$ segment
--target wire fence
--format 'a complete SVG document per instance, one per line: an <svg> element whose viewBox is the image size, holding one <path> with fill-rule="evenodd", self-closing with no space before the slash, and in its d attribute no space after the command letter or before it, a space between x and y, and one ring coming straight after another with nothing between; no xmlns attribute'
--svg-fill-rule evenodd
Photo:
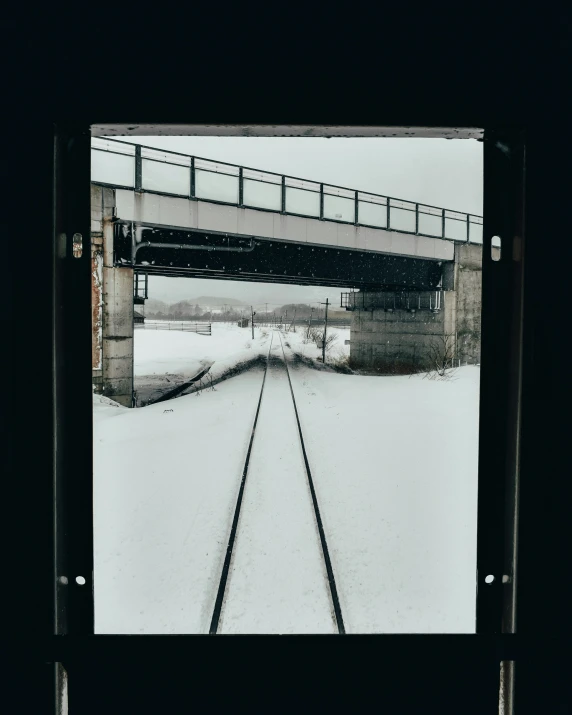
<svg viewBox="0 0 572 715"><path fill-rule="evenodd" d="M137 329L152 330L172 330L177 331L192 332L203 335L212 335L212 328L211 323L202 323L186 321L150 321L146 320L142 323L135 323L134 326Z"/></svg>

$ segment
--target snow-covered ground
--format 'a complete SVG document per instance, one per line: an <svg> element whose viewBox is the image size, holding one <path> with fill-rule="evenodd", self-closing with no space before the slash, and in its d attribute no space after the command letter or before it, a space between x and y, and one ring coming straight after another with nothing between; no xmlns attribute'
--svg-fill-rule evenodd
<svg viewBox="0 0 572 715"><path fill-rule="evenodd" d="M135 330L134 345L134 365L135 387L139 401L153 399L166 391L186 382L208 368L210 376L215 379L228 370L239 364L253 359L267 351L266 343L269 331L262 328L255 328L255 339L252 339L251 329L241 328L233 324L213 323L211 336L177 330L155 330L139 329Z"/></svg>
<svg viewBox="0 0 572 715"><path fill-rule="evenodd" d="M292 351L285 348L347 631L352 633L391 632L474 632L475 598L479 368L463 367L448 381L429 381L420 377L368 377L314 369L292 359ZM204 633L208 631L263 374L259 365L217 384L216 388L141 409L123 408L94 395L95 600L97 633ZM300 448L290 423L280 376L269 371L266 397L261 408L253 452L221 622L223 632L271 632L272 600L279 593L285 566L291 583L288 593L315 594L317 605L324 589L310 579L316 543L306 517L311 498L303 507L304 486L299 461ZM261 330L249 348L250 330L218 324L213 338L171 331L137 331L136 340L148 341L137 358L149 369L184 369L184 360L209 361L217 372L269 350L270 336ZM283 337L293 350L315 359L320 353L314 344L303 344L301 330ZM327 630L323 608L318 606L314 633ZM290 547L306 553L298 571L287 551ZM308 632L311 608L303 607L299 632ZM296 632L285 627L283 601L274 626L281 632ZM248 586L257 575L269 580L267 592ZM350 331L341 331L336 346L350 350L342 343ZM190 347L187 359L182 340Z"/></svg>
<svg viewBox="0 0 572 715"><path fill-rule="evenodd" d="M336 629L331 603L326 571L308 487L302 452L299 443L296 420L281 343L277 332L273 339L270 361L249 466L245 490L219 631L223 633L291 634L310 633L335 633Z"/></svg>
<svg viewBox="0 0 572 715"><path fill-rule="evenodd" d="M296 326L296 332L290 331L284 335L284 340L288 342L294 352L303 356L314 360L322 355L322 351L317 347L315 342L306 340L306 332L304 326ZM350 339L350 329L331 327L327 327L327 336L336 336L326 352L326 364L338 361L349 356L350 352L350 345L346 345L345 341Z"/></svg>
<svg viewBox="0 0 572 715"><path fill-rule="evenodd" d="M108 406L94 395L94 439L95 633L131 634L207 633L217 589L264 370L258 367L222 383L216 389L139 409Z"/></svg>
<svg viewBox="0 0 572 715"><path fill-rule="evenodd" d="M418 374L410 377L371 377L318 371L290 363L290 372L347 630L356 633L469 633L475 630L479 368L470 366L458 369L451 381L431 381Z"/></svg>
<svg viewBox="0 0 572 715"><path fill-rule="evenodd" d="M265 329L255 328L255 337L252 341L251 329L241 328L233 324L212 323L212 335L207 336L194 333L174 330L151 330L139 329L135 331L134 344L134 372L136 376L159 374L178 374L183 376L192 377L207 366L226 369L230 366L251 358L255 354L264 353L264 345L269 331Z"/></svg>
<svg viewBox="0 0 572 715"><path fill-rule="evenodd" d="M134 373L136 377L155 375L173 374L185 377L193 377L206 367L210 367L213 374L218 374L267 350L266 340L271 328L255 327L255 336L253 341L250 328L240 328L234 324L212 323L212 336L206 336L178 330L151 330L139 329L135 331L134 344ZM314 342L304 343L304 327L296 326L296 332L292 331L285 334L285 338L296 351L311 358L317 358L321 353ZM337 335L328 353L328 358L349 355L350 346L343 343L350 337L350 330L329 327L327 335Z"/></svg>

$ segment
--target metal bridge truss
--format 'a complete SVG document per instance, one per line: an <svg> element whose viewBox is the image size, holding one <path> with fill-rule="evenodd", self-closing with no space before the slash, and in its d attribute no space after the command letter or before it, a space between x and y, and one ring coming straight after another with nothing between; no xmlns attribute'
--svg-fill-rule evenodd
<svg viewBox="0 0 572 715"><path fill-rule="evenodd" d="M224 234L172 227L137 224L127 221L117 220L114 225L114 262L116 266L133 267L136 272L152 275L218 278L236 280L379 290L434 290L440 285L442 273L441 261L363 251L251 237L237 237Z"/></svg>

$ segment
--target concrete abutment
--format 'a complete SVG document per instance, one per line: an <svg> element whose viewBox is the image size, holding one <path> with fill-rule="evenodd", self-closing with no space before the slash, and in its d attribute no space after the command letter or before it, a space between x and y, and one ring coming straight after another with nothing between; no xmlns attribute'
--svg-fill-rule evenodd
<svg viewBox="0 0 572 715"><path fill-rule="evenodd" d="M444 263L441 291L382 292L361 292L350 294L350 308L352 315L350 337L350 364L353 368L384 374L404 374L435 369L436 365L478 364L480 360L481 318L482 246L473 244L457 244L453 261Z"/></svg>
<svg viewBox="0 0 572 715"><path fill-rule="evenodd" d="M92 378L95 392L102 394L125 406L131 407L133 403L133 360L134 356L133 290L134 270L130 267L115 267L113 257L113 220L115 204L115 189L91 185L91 244L93 269L92 274Z"/></svg>

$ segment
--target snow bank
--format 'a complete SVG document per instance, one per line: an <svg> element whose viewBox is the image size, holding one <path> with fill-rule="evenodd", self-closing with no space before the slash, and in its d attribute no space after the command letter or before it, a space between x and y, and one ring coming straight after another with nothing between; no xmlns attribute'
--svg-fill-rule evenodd
<svg viewBox="0 0 572 715"><path fill-rule="evenodd" d="M174 374L186 377L193 377L205 367L223 363L222 369L226 369L230 366L264 351L268 331L255 327L255 340L251 336L251 330L232 325L213 323L211 336L204 336L195 333L171 330L136 330L134 340L134 372L137 377L158 374Z"/></svg>
<svg viewBox="0 0 572 715"><path fill-rule="evenodd" d="M94 420L97 420L109 417L117 416L130 411L129 409L110 399L102 395L97 394L93 394L93 408Z"/></svg>
<svg viewBox="0 0 572 715"><path fill-rule="evenodd" d="M296 332L291 331L283 335L283 340L289 344L293 352L306 358L316 360L322 356L322 350L316 346L316 342L304 342L305 338L305 328L302 326L296 326ZM335 335L336 337L330 348L326 353L326 365L330 362L331 364L349 357L350 351L350 345L345 345L345 340L350 340L350 329L328 327L327 332L327 336Z"/></svg>
<svg viewBox="0 0 572 715"><path fill-rule="evenodd" d="M239 328L232 324L213 324L211 337L183 331L167 330L136 330L135 335L135 391L138 406L154 402L166 393L196 377L207 369L209 373L209 379L218 380L224 375L234 371L239 365L248 364L267 352L269 336L269 330L256 328L254 341L250 329Z"/></svg>

